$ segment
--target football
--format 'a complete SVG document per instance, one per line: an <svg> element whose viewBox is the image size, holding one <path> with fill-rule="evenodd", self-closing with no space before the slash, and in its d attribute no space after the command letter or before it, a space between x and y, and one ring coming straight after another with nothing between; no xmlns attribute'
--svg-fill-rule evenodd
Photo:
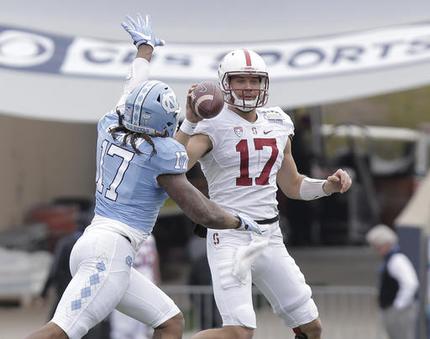
<svg viewBox="0 0 430 339"><path fill-rule="evenodd" d="M221 111L224 106L224 100L223 93L215 82L209 81L203 81L197 85L191 94L191 104L194 111L198 116L205 119L209 119L214 117L218 115Z"/></svg>

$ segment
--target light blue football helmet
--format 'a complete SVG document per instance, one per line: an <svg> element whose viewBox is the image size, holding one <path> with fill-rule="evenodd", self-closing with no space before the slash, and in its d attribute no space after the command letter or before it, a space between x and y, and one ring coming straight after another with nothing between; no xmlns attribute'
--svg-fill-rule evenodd
<svg viewBox="0 0 430 339"><path fill-rule="evenodd" d="M122 121L125 128L132 131L147 134L151 136L157 136L172 137L176 128L178 114L180 110L176 96L172 89L166 84L160 81L151 80L144 82L133 90L128 96L125 103L125 109Z"/></svg>

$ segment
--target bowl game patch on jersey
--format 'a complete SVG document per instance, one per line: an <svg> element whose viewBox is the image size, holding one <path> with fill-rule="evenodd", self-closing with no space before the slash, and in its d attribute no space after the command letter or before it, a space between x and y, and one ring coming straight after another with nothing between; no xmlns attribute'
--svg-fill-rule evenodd
<svg viewBox="0 0 430 339"><path fill-rule="evenodd" d="M275 123L284 124L287 115L281 108L277 107L272 107L268 108L262 108L257 111L260 113L262 113L263 117L271 122Z"/></svg>
<svg viewBox="0 0 430 339"><path fill-rule="evenodd" d="M262 115L268 122L282 125L287 127L288 133L293 135L294 133L294 125L289 115L283 111L280 107L270 107L268 108L264 108L258 109L258 113Z"/></svg>

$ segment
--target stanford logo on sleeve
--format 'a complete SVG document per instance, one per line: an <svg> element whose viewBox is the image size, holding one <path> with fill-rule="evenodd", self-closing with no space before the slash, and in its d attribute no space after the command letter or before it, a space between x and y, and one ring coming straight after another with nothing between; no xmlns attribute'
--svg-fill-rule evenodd
<svg viewBox="0 0 430 339"><path fill-rule="evenodd" d="M234 131L235 133L238 137L242 137L243 133L243 128L241 127L234 127Z"/></svg>

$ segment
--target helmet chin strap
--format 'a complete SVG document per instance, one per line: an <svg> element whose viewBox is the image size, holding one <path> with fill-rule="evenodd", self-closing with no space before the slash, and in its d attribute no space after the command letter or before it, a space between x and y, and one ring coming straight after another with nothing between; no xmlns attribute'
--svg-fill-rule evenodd
<svg viewBox="0 0 430 339"><path fill-rule="evenodd" d="M237 109L244 113L249 113L256 108L249 108L239 107L235 106Z"/></svg>
<svg viewBox="0 0 430 339"><path fill-rule="evenodd" d="M238 98L236 94L232 91L232 95L234 106L243 112L247 113L250 112L256 108L257 106L258 97L253 100L245 100Z"/></svg>

